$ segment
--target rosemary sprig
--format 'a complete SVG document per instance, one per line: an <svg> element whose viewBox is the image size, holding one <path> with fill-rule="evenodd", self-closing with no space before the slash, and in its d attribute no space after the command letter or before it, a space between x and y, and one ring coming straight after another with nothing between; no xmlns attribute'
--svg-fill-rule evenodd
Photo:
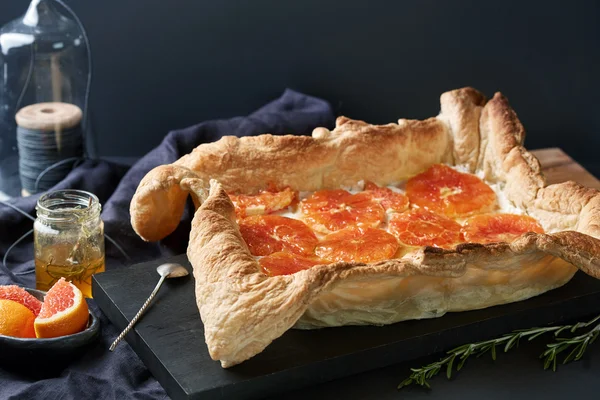
<svg viewBox="0 0 600 400"><path fill-rule="evenodd" d="M563 365L571 361L577 361L581 359L588 345L593 343L597 338L600 333L600 323L599 323L586 333L570 338L557 338L555 342L547 344L547 349L539 357L544 359L544 369L549 369L551 366L553 371L556 371L557 365L557 355L562 352L572 347L571 352L563 359ZM572 334L576 329L589 326L597 322L600 318L600 316L598 316L589 322L576 324L569 330ZM557 332L554 336L558 336Z"/></svg>
<svg viewBox="0 0 600 400"><path fill-rule="evenodd" d="M496 348L501 348L506 352L519 344L520 339L526 338L530 341L548 333L553 333L557 341L547 345L547 349L539 357L544 359L544 369L551 368L555 372L557 365L557 356L566 350L571 349L570 353L564 358L563 364L580 359L589 345L595 341L600 333L600 314L589 322L581 322L571 325L540 327L514 331L494 339L459 346L447 352L447 356L438 361L419 368L411 368L412 374L398 385L398 389L414 384L430 388L428 380L435 376L444 368L448 379L451 378L455 361L457 361L456 371L460 371L468 358L472 355L478 357L490 351L492 359L496 360ZM557 337L562 333L568 331L572 333L579 329L587 327L596 324L591 330L578 336L569 338Z"/></svg>

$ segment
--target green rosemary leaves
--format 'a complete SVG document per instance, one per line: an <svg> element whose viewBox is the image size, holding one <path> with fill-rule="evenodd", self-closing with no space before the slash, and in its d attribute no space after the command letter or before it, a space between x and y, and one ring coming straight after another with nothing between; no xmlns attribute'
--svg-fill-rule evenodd
<svg viewBox="0 0 600 400"><path fill-rule="evenodd" d="M398 385L398 389L414 384L430 388L429 380L435 376L444 368L447 378L451 378L454 366L456 363L456 371L460 371L468 358L472 355L478 357L490 351L492 359L496 360L497 348L506 352L518 345L520 339L525 338L530 341L548 333L553 333L556 341L548 344L546 349L540 356L544 361L544 369L552 368L556 372L559 353L571 350L563 360L563 364L581 359L587 347L595 341L600 333L600 315L589 321L572 325L555 326L518 330L494 339L462 345L447 352L447 356L434 363L418 368L411 368L412 374ZM579 329L589 327L594 325L592 329L580 335L568 338L558 336L568 331L572 333Z"/></svg>

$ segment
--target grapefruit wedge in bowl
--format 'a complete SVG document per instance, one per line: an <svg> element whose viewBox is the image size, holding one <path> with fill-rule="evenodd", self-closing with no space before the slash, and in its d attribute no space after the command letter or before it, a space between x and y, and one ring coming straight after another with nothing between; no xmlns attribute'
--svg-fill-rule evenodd
<svg viewBox="0 0 600 400"><path fill-rule="evenodd" d="M0 350L0 363L5 367L25 367L30 368L34 365L46 364L51 365L59 360L66 362L82 352L86 346L98 338L100 331L100 320L89 308L85 299L77 287L61 278L48 292L11 285L0 287Z"/></svg>
<svg viewBox="0 0 600 400"><path fill-rule="evenodd" d="M49 290L46 295L39 314L35 319L34 324L35 332L37 338L53 338L75 334L84 330L88 322L89 311L87 303L80 290L73 284L61 278Z"/></svg>

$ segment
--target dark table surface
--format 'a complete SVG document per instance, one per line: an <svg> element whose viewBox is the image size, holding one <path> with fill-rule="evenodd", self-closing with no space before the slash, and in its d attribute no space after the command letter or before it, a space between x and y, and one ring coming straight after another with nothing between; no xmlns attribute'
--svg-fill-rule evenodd
<svg viewBox="0 0 600 400"><path fill-rule="evenodd" d="M489 355L485 355L480 358L470 358L459 373L454 373L452 379L448 380L443 372L430 381L431 389L426 389L416 386L403 388L399 391L396 387L410 372L410 367L418 367L439 359L440 355L412 361L314 386L269 399L303 400L338 399L376 399L413 400L484 399L488 400L503 399L575 399L579 398L595 399L600 397L600 342L591 346L582 360L565 365L559 365L557 371L543 370L542 362L538 357L543 351L548 338L541 337L534 342L528 343L522 342L518 348L505 353L498 353L497 360L493 361Z"/></svg>

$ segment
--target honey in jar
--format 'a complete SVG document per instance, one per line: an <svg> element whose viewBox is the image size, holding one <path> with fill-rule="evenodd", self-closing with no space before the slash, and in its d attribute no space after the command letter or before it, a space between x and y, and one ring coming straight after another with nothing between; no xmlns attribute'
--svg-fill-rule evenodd
<svg viewBox="0 0 600 400"><path fill-rule="evenodd" d="M80 289L85 297L92 297L91 283L93 274L105 271L103 222L100 217L101 207L97 197L90 193L78 190L60 190L47 193L41 196L36 204L37 216L34 226L34 243L36 282L36 289L46 291L57 281L62 277L71 282Z"/></svg>

